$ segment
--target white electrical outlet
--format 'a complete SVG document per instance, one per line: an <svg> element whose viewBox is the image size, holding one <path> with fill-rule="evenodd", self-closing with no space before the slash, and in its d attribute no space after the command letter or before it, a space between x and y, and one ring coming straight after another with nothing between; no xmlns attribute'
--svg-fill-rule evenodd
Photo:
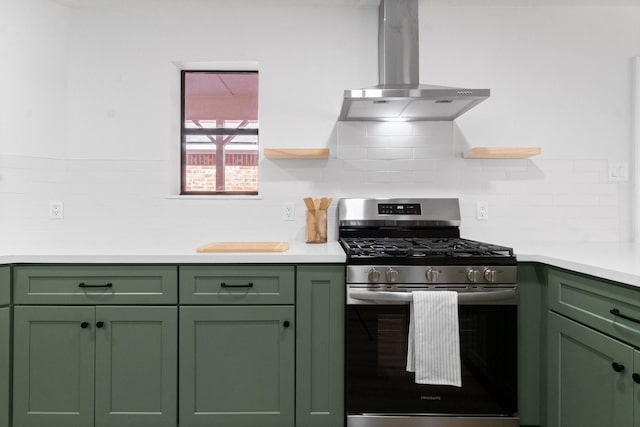
<svg viewBox="0 0 640 427"><path fill-rule="evenodd" d="M284 204L283 209L283 220L286 221L294 221L295 217L295 210L294 203L290 202Z"/></svg>
<svg viewBox="0 0 640 427"><path fill-rule="evenodd" d="M64 217L64 206L62 201L51 200L49 203L49 218L52 219L63 219Z"/></svg>
<svg viewBox="0 0 640 427"><path fill-rule="evenodd" d="M478 201L477 204L477 220L488 220L489 218L489 209L488 202L486 201Z"/></svg>

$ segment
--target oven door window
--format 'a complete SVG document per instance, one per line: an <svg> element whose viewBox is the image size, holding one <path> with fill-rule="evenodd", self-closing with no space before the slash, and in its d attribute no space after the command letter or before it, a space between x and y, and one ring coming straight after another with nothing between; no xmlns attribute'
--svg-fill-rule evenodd
<svg viewBox="0 0 640 427"><path fill-rule="evenodd" d="M347 311L347 414L383 413L388 414L448 414L513 416L517 411L517 309L515 305L459 305L460 340L462 369L462 387L424 385L415 383L414 374L406 371L406 359L409 311L407 305L348 305Z"/></svg>

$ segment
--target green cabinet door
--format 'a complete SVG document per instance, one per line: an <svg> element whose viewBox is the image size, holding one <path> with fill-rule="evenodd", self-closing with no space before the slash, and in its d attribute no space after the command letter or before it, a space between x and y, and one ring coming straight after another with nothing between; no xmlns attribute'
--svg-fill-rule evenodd
<svg viewBox="0 0 640 427"><path fill-rule="evenodd" d="M345 300L345 278L343 265L310 265L298 267L296 288L296 427L343 427L345 418L344 405L344 344Z"/></svg>
<svg viewBox="0 0 640 427"><path fill-rule="evenodd" d="M15 306L14 311L14 350L13 427L87 427L93 425L94 403L94 307L68 306Z"/></svg>
<svg viewBox="0 0 640 427"><path fill-rule="evenodd" d="M635 376L634 382L633 398L634 412L634 427L640 427L640 383L635 382L640 380L639 376ZM640 351L635 349L634 354L634 374L640 375Z"/></svg>
<svg viewBox="0 0 640 427"><path fill-rule="evenodd" d="M548 418L548 427L633 427L634 417L634 384L631 377L633 371L634 355L633 348L594 330L549 311L548 324L549 339L548 346L549 356L548 367L549 371Z"/></svg>
<svg viewBox="0 0 640 427"><path fill-rule="evenodd" d="M123 307L97 306L96 311L96 342L95 427L175 427L177 422L177 308L149 306L133 307Z"/></svg>
<svg viewBox="0 0 640 427"><path fill-rule="evenodd" d="M10 399L9 395L10 377L10 307L0 308L0 427L9 427L9 405Z"/></svg>
<svg viewBox="0 0 640 427"><path fill-rule="evenodd" d="M258 306L205 306L180 308L179 386L180 390L180 427L292 427L294 423L294 306Z"/></svg>

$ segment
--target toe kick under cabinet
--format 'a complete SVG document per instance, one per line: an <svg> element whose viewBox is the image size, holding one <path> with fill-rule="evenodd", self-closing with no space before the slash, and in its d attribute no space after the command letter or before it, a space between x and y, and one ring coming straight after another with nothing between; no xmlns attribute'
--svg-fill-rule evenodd
<svg viewBox="0 0 640 427"><path fill-rule="evenodd" d="M13 427L145 427L168 427L177 425L177 266L14 266Z"/></svg>

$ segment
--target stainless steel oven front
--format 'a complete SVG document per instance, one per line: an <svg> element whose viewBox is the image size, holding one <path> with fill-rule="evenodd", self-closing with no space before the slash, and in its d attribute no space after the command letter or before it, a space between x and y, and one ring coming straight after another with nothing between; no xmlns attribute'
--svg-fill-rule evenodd
<svg viewBox="0 0 640 427"><path fill-rule="evenodd" d="M372 286L364 283L347 283L346 354L346 399L347 427L512 427L520 425L517 410L517 284L510 284L481 286L464 284L422 285L397 283ZM458 307L462 377L462 387L415 384L413 373L406 371L409 318L409 302L412 298L411 292L418 290L438 291L453 290L458 292Z"/></svg>

